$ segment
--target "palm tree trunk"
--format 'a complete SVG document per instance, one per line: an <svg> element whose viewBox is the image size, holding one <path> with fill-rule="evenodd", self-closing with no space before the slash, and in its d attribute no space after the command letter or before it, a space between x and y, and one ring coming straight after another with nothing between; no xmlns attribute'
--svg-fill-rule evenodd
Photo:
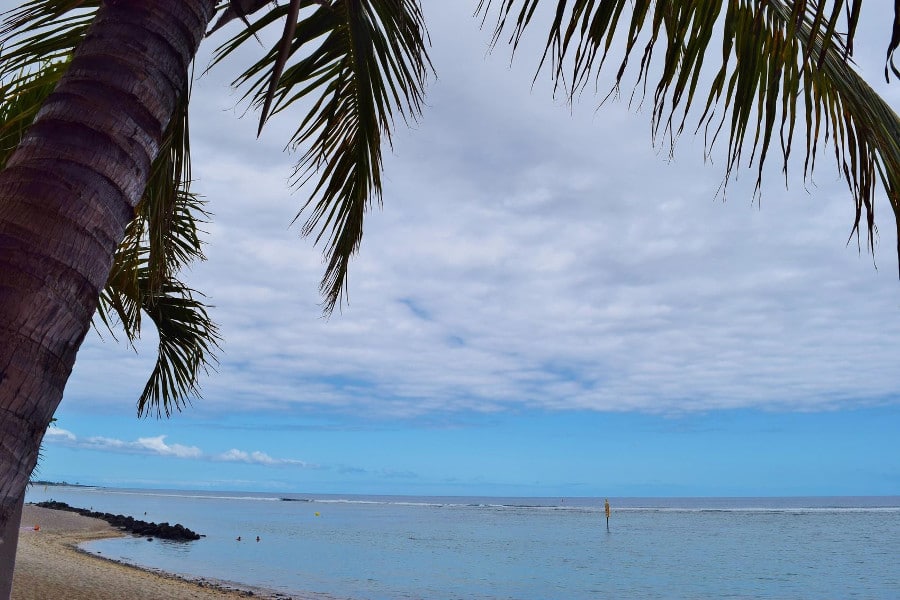
<svg viewBox="0 0 900 600"><path fill-rule="evenodd" d="M6 596L1 596L5 598L10 594L12 584L13 568L15 563L16 551L15 539L12 544L6 543L0 544L0 574L2 578L0 584ZM24 500L24 493L21 499L17 502L9 521L13 523L16 528L14 536L18 537L18 529L21 518ZM3 535L9 535L10 531L4 530ZM9 565L8 570L6 565Z"/></svg>
<svg viewBox="0 0 900 600"><path fill-rule="evenodd" d="M57 407L111 267L115 251L147 183L149 169L180 94L187 88L188 69L214 11L215 0L107 0L60 82L0 176L0 558L0 599L9 597L19 525L17 515L47 427Z"/></svg>

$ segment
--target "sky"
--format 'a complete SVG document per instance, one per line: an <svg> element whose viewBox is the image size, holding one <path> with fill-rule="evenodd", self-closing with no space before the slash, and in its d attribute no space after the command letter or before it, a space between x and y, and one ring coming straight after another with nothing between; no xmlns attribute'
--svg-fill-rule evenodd
<svg viewBox="0 0 900 600"><path fill-rule="evenodd" d="M793 163L787 186L774 156L759 196L754 199L755 170L743 168L722 199L723 148L704 163L703 138L681 137L674 155L651 142L650 108L586 93L573 106L554 96L546 74L532 81L543 42L536 28L512 60L505 45L489 51L490 30L473 17L475 2L424 1L434 67L421 120L398 127L384 161L384 203L367 216L362 248L350 267L349 302L325 319L317 286L324 269L321 251L291 223L307 192L288 185L296 155L283 150L303 111L277 115L257 140L255 119L228 84L260 46L200 77L194 83L191 118L194 191L204 196L214 217L205 227L207 260L183 276L206 295L224 339L217 370L202 379L202 398L169 419L137 418L135 403L153 364L156 339L148 329L136 351L107 334L89 333L44 446L38 478L106 486L359 494L542 496L900 495L900 458L895 441L900 425L900 292L892 211L883 196L876 207L878 230L874 257L848 240L855 208L829 154L821 155L813 179L804 182L801 163ZM893 107L900 107L900 84L882 83L890 6L866 4L855 51L861 70ZM221 36L207 39L196 62L202 71Z"/></svg>

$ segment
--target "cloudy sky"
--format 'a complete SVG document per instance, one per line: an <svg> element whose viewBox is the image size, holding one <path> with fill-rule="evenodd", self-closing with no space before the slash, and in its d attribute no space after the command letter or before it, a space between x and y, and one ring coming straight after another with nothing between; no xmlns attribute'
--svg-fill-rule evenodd
<svg viewBox="0 0 900 600"><path fill-rule="evenodd" d="M257 141L255 115L247 115L228 83L239 69L233 62L197 80L191 113L195 187L209 201L208 261L185 275L188 282L208 295L225 340L217 372L202 380L203 397L169 420L135 418L135 401L151 369L155 340L149 331L137 352L93 332L85 343L45 447L40 478L101 485L304 492L496 495L900 495L900 458L894 441L900 424L900 291L891 207L881 197L875 258L847 242L853 218L852 200L829 155L822 155L813 181L803 182L801 164L790 175L787 190L775 160L758 200L753 198L754 171L744 169L722 202L723 160L704 163L702 139L681 138L674 159L651 143L648 109L586 95L572 107L553 97L545 76L531 86L541 41L535 34L512 61L505 46L488 53L489 31L479 29L472 2L425 1L435 67L422 120L408 129L400 124L385 164L384 206L368 216L362 250L351 266L349 303L324 320L317 288L323 269L321 252L290 223L305 196L287 184L295 157L282 151L300 112L275 117ZM868 5L857 48L860 67L894 107L900 106L900 87L881 83L889 6ZM214 38L205 45L198 65L206 66Z"/></svg>

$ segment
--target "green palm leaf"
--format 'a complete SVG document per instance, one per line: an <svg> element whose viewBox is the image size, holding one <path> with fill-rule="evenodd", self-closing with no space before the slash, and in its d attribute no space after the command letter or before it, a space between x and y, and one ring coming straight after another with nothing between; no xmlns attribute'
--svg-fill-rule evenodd
<svg viewBox="0 0 900 600"><path fill-rule="evenodd" d="M187 404L192 396L200 396L197 384L201 372L206 373L215 361L214 355L220 339L217 328L208 315L206 306L195 297L196 292L174 279L168 279L161 286L153 281L148 248L136 244L120 247L107 287L103 290L98 314L103 323L112 330L113 323L110 314L114 314L123 326L130 342L139 337L142 312L153 321L159 336L158 350L156 363L137 403L139 417L154 411L159 417L164 413L167 417Z"/></svg>
<svg viewBox="0 0 900 600"><path fill-rule="evenodd" d="M192 396L200 396L197 384L200 375L215 365L220 339L216 325L209 317L206 305L196 297L202 295L178 281L178 272L195 260L205 260L198 225L209 217L202 201L189 191L190 177L188 122L188 91L186 91L166 132L160 153L152 166L150 180L116 255L107 286L101 295L98 316L112 332L110 313L115 314L131 344L140 337L143 313L151 318L159 335L156 364L137 402L139 416L154 412L168 416L188 403Z"/></svg>
<svg viewBox="0 0 900 600"><path fill-rule="evenodd" d="M0 80L0 170L4 167L9 157L18 145L26 129L32 122L45 99L53 89L67 66L67 61L47 62L44 67L35 71L19 71L15 76Z"/></svg>
<svg viewBox="0 0 900 600"><path fill-rule="evenodd" d="M293 174L293 183L301 186L317 176L312 192L297 217L309 210L302 232L305 236L314 233L317 244L324 241L327 266L321 285L327 315L339 304L346 290L349 259L358 250L362 234L364 214L374 200L381 201L382 143L389 143L395 112L405 120L419 117L425 81L431 66L427 53L427 34L420 7L414 0L336 0L328 3L315 0L294 0L288 5L271 10L218 48L214 65L270 24L286 18L282 39L235 81L235 85L248 87L245 96L262 109L261 126L271 114L277 114L298 101L307 101L312 104L288 143L303 152ZM290 66L288 60L300 55Z"/></svg>
<svg viewBox="0 0 900 600"><path fill-rule="evenodd" d="M93 20L101 0L32 0L21 4L17 8L0 13L4 21L0 29L0 78L7 78L19 73L29 73L39 69L48 63L65 60L84 37Z"/></svg>
<svg viewBox="0 0 900 600"><path fill-rule="evenodd" d="M43 103L68 65L72 52L85 35L100 4L99 0L33 0L11 10L0 13L3 19L0 29L0 119L0 165L4 165Z"/></svg>
<svg viewBox="0 0 900 600"><path fill-rule="evenodd" d="M640 55L636 87L650 85L651 62L656 51L663 53L653 93L652 129L655 136L665 135L674 145L696 100L704 104L697 129L707 133L708 152L726 123L729 131L725 184L748 152L748 164L757 164L757 193L776 129L786 175L797 123L802 117L806 132L804 178L812 175L820 138L830 141L839 169L851 192L857 211L852 231L858 234L864 218L870 247L875 243L874 198L879 181L888 196L900 229L900 118L853 70L849 58L862 1L824 3L805 0L573 0L558 0L539 69L548 68L558 87L572 99L599 76L615 39L624 36L624 55L613 78L612 91L618 91L629 61L637 51ZM506 33L514 49L532 24L539 0L500 0L493 11L491 0L482 0L477 9L484 18L495 12L494 44ZM713 39L720 43L721 64L707 92L701 92L701 71L706 57L714 52ZM894 35L889 47L887 65L900 41L900 11L896 11Z"/></svg>

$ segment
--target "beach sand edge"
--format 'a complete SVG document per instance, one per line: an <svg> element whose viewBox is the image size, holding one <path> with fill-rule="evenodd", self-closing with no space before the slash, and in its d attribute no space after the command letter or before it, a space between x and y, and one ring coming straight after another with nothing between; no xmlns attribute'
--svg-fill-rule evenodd
<svg viewBox="0 0 900 600"><path fill-rule="evenodd" d="M227 599L254 597L269 600L286 600L294 597L266 590L204 578L189 578L108 558L84 550L78 545L89 541L126 535L101 520L82 516L71 512L48 509L27 504L23 511L11 600L45 600L53 598L65 598L69 600L118 600L125 598L136 600L155 600L161 598L174 598L190 600Z"/></svg>

